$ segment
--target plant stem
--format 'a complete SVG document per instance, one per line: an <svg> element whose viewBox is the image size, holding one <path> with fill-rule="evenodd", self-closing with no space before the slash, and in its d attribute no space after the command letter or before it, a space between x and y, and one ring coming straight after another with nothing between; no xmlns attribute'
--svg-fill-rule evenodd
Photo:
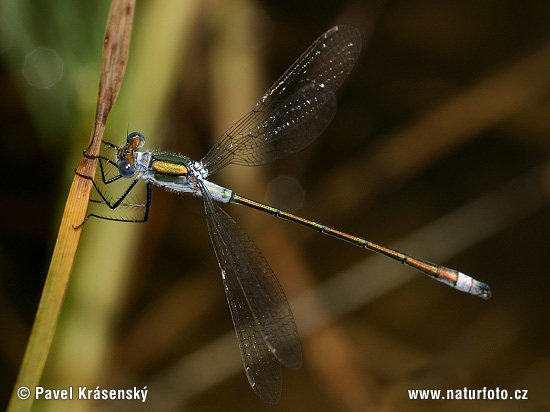
<svg viewBox="0 0 550 412"><path fill-rule="evenodd" d="M72 182L45 284L30 337L19 373L8 407L8 411L30 411L35 397L34 390L40 381L54 335L82 230L73 228L84 221L92 185L90 181L75 175ZM102 66L97 109L91 139L87 151L88 155L97 155L105 128L107 118L119 92L127 63L135 0L112 0L110 9L103 50ZM77 169L79 173L90 176L95 175L96 161L87 157L82 157Z"/></svg>

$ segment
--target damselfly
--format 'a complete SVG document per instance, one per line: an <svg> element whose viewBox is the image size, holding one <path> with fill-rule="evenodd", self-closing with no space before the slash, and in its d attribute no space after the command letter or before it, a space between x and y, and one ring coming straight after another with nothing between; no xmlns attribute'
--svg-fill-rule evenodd
<svg viewBox="0 0 550 412"><path fill-rule="evenodd" d="M91 177L83 175L92 181L101 198L100 202L113 209L122 206L135 206L126 199L139 180L144 179L146 186L146 201L143 205L144 214L139 218L126 221L147 221L153 184L178 193L191 193L203 198L208 229L222 275L224 287L235 329L246 374L253 389L265 402L274 403L280 399L282 376L280 363L294 370L302 366L302 353L298 331L290 308L281 286L261 252L245 232L216 202L244 205L299 224L381 254L407 265L456 289L485 298L492 296L489 286L457 271L413 257L409 255L245 197L208 180L210 176L230 164L250 166L262 165L298 152L315 140L333 119L336 106L335 92L350 72L360 54L361 42L359 32L351 26L341 25L332 28L319 37L305 52L262 97L253 110L228 129L200 161L194 161L187 157L158 151L140 151L146 141L142 133L130 133L124 146L103 142L117 153L113 158L98 156L103 184L109 184L124 177L132 181L116 201L110 201ZM104 171L109 166L119 170L114 177L108 177ZM121 219L89 214L93 216L113 220Z"/></svg>

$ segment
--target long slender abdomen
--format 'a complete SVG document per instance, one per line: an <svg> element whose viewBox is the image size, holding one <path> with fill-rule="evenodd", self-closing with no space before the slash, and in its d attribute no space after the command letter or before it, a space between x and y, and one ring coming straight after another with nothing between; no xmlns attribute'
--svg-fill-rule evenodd
<svg viewBox="0 0 550 412"><path fill-rule="evenodd" d="M415 269L435 279L461 291L466 292L487 299L491 296L491 291L488 285L458 271L414 257L394 249L382 246L373 242L367 240L333 228L329 226L310 220L248 198L239 195L233 192L230 202L247 206L262 211L289 221L297 223L317 231L351 243L355 245L372 251L381 254Z"/></svg>

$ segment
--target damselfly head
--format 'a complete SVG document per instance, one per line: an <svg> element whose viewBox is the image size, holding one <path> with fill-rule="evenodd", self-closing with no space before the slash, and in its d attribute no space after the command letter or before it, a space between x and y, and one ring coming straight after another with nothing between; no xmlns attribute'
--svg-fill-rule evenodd
<svg viewBox="0 0 550 412"><path fill-rule="evenodd" d="M117 156L118 162L118 169L121 176L126 178L130 178L134 176L136 171L135 162L137 153L138 153L140 148L144 147L145 139L144 135L138 132L133 132L128 134L126 144L118 150Z"/></svg>
<svg viewBox="0 0 550 412"><path fill-rule="evenodd" d="M145 140L145 136L142 134L138 132L133 132L127 135L127 146L132 149L137 150L144 146Z"/></svg>
<svg viewBox="0 0 550 412"><path fill-rule="evenodd" d="M123 159L119 161L118 165L118 169L121 176L124 177L129 178L134 176L136 169L134 164L126 159Z"/></svg>

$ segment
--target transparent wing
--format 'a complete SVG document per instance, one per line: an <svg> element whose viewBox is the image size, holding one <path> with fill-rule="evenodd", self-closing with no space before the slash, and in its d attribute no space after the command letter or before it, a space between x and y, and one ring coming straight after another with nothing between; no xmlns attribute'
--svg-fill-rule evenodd
<svg viewBox="0 0 550 412"><path fill-rule="evenodd" d="M217 206L208 191L203 184L199 182L204 200L207 222L210 236L222 274L225 291L237 336L245 370L250 383L255 392L267 402L274 403L279 399L281 388L281 371L278 362L293 369L299 369L302 364L302 356L300 340L293 316L283 291L271 268L257 247L238 224L230 216Z"/></svg>
<svg viewBox="0 0 550 412"><path fill-rule="evenodd" d="M360 34L354 27L341 25L332 28L319 37L262 97L253 110L242 118L224 133L202 160L210 175L230 164L252 166L264 164L290 155L303 149L317 138L332 120L336 106L335 92L348 75L357 60L361 46Z"/></svg>
<svg viewBox="0 0 550 412"><path fill-rule="evenodd" d="M276 403L280 399L282 383L282 373L280 365L263 340L261 330L252 313L244 295L232 270L226 271L222 269L222 276L224 288L232 317L246 374L251 386L260 398L269 403Z"/></svg>

